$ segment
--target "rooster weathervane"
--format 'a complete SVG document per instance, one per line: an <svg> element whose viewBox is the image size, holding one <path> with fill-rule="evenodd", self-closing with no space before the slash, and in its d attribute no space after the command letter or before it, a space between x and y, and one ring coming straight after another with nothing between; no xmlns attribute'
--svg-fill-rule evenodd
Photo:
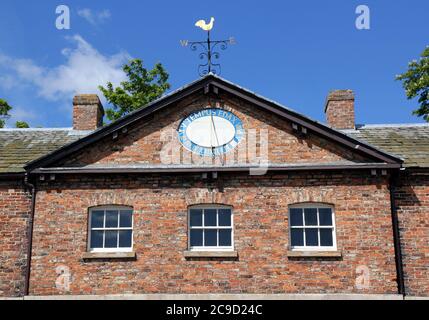
<svg viewBox="0 0 429 320"><path fill-rule="evenodd" d="M209 73L218 74L218 76L221 72L221 67L219 63L216 63L213 61L219 59L220 53L214 50L219 46L221 50L226 50L229 45L233 45L236 43L234 38L232 36L227 40L210 40L210 33L214 26L215 19L212 17L209 23L203 20L200 20L196 22L195 26L198 27L207 32L207 41L195 41L181 40L181 45L185 47L190 46L191 50L195 51L199 48L202 48L204 50L199 54L200 60L207 60L207 62L199 65L198 70L200 76L203 76Z"/></svg>

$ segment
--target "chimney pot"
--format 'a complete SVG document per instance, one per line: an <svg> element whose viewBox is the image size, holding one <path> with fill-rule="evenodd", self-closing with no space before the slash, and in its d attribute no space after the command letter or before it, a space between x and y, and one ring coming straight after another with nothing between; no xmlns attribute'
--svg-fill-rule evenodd
<svg viewBox="0 0 429 320"><path fill-rule="evenodd" d="M96 94L83 94L79 95L76 95L73 100L73 130L95 130L103 125L104 110L101 102L99 98Z"/></svg>
<svg viewBox="0 0 429 320"><path fill-rule="evenodd" d="M355 117L354 104L355 98L353 90L335 90L330 92L326 100L325 109L326 118L328 125L335 129L355 129Z"/></svg>

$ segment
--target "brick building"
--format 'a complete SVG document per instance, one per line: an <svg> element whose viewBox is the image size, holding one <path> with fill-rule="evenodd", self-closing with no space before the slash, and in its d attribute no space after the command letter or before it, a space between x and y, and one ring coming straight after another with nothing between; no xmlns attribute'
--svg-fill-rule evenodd
<svg viewBox="0 0 429 320"><path fill-rule="evenodd" d="M73 129L0 129L0 296L39 296L70 295L231 293L248 294L363 294L429 296L429 125L355 125L353 91L335 91L329 94L325 107L327 125L315 121L214 75L208 75L111 124L102 127L103 108L97 96L84 94L74 98Z"/></svg>

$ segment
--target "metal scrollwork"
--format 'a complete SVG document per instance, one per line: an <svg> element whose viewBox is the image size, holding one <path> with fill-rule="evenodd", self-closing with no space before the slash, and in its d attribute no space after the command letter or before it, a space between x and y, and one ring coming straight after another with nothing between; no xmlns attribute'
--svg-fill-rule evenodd
<svg viewBox="0 0 429 320"><path fill-rule="evenodd" d="M192 51L203 50L199 54L199 59L207 62L199 64L198 68L198 72L200 76L204 76L210 73L220 75L222 70L220 63L217 62L221 56L219 50L225 50L229 47L227 46L236 44L235 39L231 37L227 40L210 40L210 32L208 32L208 36L206 41L190 41L184 40L180 41L183 47L189 46Z"/></svg>

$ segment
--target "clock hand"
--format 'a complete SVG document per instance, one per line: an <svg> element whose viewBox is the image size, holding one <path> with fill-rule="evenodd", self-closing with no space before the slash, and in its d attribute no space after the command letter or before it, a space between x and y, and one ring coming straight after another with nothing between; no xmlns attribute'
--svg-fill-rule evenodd
<svg viewBox="0 0 429 320"><path fill-rule="evenodd" d="M214 121L213 114L211 114L211 121L213 126L213 130L215 135L217 146L219 146L219 141L217 133L216 128ZM214 148L212 143L212 149L213 157L215 156L214 153ZM222 157L220 157L221 160L221 164L224 165ZM212 135L212 132L211 133Z"/></svg>
<svg viewBox="0 0 429 320"><path fill-rule="evenodd" d="M212 156L214 159L215 155L214 152L215 148L213 144L213 137L212 135L214 130L215 132L215 128L213 114L210 115L210 116L211 121L210 130L210 140L212 152Z"/></svg>

